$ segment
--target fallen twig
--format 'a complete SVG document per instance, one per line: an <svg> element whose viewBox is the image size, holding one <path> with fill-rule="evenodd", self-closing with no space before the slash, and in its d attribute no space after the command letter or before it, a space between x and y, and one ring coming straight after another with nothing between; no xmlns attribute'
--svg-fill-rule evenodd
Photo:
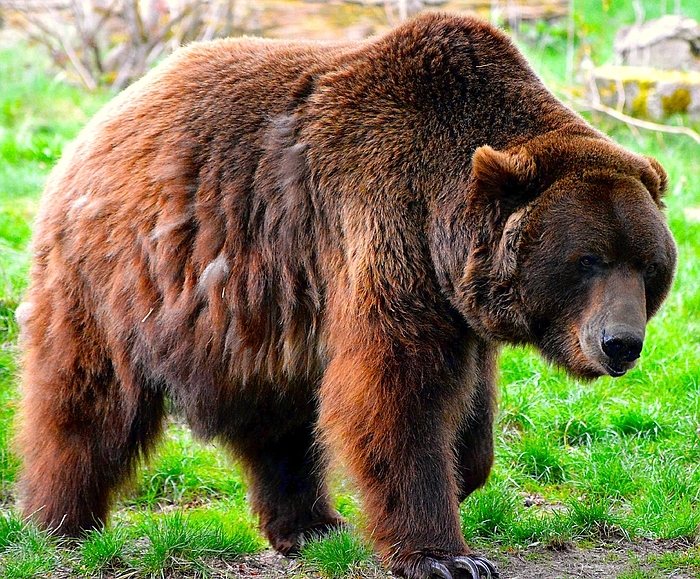
<svg viewBox="0 0 700 579"><path fill-rule="evenodd" d="M674 134L681 134L690 137L700 145L700 134L690 128L660 124L635 118L605 105L588 101L581 99L573 98L569 94L568 99L579 108L583 108L603 113L611 117L621 121L629 125L653 131Z"/></svg>

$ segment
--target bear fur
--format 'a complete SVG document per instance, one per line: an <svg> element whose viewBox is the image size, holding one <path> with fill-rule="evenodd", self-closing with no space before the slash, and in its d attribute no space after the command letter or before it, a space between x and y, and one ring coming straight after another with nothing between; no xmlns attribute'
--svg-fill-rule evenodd
<svg viewBox="0 0 700 579"><path fill-rule="evenodd" d="M535 344L547 358L584 378L625 373L639 356L646 322L657 310L669 289L675 266L675 247L661 211L667 176L657 162L622 149L554 98L504 33L477 19L430 13L379 38L344 44L238 39L196 44L181 50L113 100L88 125L49 177L35 229L30 287L23 310L24 383L20 439L25 461L20 483L24 513L68 536L104 524L114 493L159 437L166 399L171 399L200 439L222 441L242 461L249 480L252 506L274 549L294 554L306 536L343 524L330 501L324 477L331 457L343 463L361 491L370 536L392 570L409 578L457 572L469 550L460 531L458 503L487 480L493 458L494 375L501 342Z"/></svg>

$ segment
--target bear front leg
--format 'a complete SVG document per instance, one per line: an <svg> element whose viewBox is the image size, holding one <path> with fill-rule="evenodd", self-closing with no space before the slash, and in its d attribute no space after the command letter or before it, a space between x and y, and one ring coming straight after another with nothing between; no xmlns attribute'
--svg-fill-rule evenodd
<svg viewBox="0 0 700 579"><path fill-rule="evenodd" d="M435 355L417 346L402 347L395 342L367 344L366 336L364 343L347 339L342 349L338 349L329 365L321 390L320 428L328 446L339 454L359 485L369 521L368 531L386 563L395 574L412 579L426 579L431 576L480 578L497 576L494 567L485 560L471 555L461 533L458 506L459 486L455 467L454 444L468 394L463 392L462 382L443 360L450 346L434 349Z"/></svg>
<svg viewBox="0 0 700 579"><path fill-rule="evenodd" d="M481 487L487 482L494 460L493 426L496 403L495 386L496 348L486 343L475 346L473 380L474 390L468 412L466 412L458 431L455 448L458 468L458 502L462 502L475 490Z"/></svg>

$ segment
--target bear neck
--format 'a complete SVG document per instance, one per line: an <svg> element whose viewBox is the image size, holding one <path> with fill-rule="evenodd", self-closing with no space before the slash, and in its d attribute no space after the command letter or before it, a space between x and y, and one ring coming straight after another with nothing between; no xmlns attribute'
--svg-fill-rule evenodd
<svg viewBox="0 0 700 579"><path fill-rule="evenodd" d="M434 216L430 231L431 252L438 282L449 303L463 316L470 328L484 339L515 343L529 342L529 333L521 310L517 280L517 267L505 273L498 265L497 255L504 228L497 209L486 203L477 203L469 194L452 196L452 202L440 203L440 209Z"/></svg>

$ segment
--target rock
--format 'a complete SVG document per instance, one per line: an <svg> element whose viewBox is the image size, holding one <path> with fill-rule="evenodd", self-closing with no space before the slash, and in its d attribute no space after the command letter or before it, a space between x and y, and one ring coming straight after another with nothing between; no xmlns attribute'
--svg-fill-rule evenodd
<svg viewBox="0 0 700 579"><path fill-rule="evenodd" d="M700 121L700 71L684 72L634 66L616 66L611 65L596 68L591 71L588 85L589 97L593 101L598 100L602 103L637 118L661 121L667 117L676 113L685 113L691 121Z"/></svg>
<svg viewBox="0 0 700 579"><path fill-rule="evenodd" d="M670 15L642 24L620 28L616 36L614 47L616 64L592 69L588 75L588 93L589 98L638 118L660 121L676 113L686 113L690 121L700 121L700 24L693 19Z"/></svg>
<svg viewBox="0 0 700 579"><path fill-rule="evenodd" d="M623 27L618 31L614 43L614 51L618 64L651 67L662 69L689 71L693 70L700 71L700 24L695 20L678 16L669 15L638 25Z"/></svg>

